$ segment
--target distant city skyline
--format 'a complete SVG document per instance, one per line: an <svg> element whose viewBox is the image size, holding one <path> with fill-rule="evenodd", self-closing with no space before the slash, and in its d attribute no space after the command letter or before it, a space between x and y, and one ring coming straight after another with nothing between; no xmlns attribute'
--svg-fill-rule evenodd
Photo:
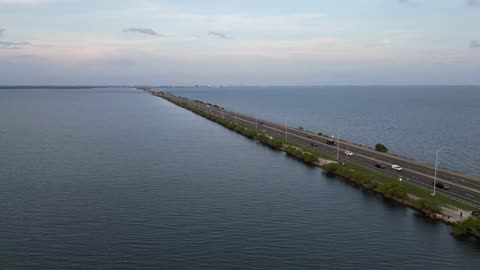
<svg viewBox="0 0 480 270"><path fill-rule="evenodd" d="M309 85L466 84L480 84L480 0L298 0L235 1L203 0L164 1L142 0L138 1L40 0L0 0L0 85L113 85Z"/></svg>

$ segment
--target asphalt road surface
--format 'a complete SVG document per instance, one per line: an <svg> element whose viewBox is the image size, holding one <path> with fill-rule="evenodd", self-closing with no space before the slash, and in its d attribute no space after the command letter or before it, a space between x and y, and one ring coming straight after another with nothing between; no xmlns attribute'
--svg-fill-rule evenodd
<svg viewBox="0 0 480 270"><path fill-rule="evenodd" d="M166 92L143 89L160 97L164 96L179 102L184 102L191 106L203 111L242 125L262 131L272 136L289 139L287 140L309 147L313 147L319 151L328 153L335 157L338 151L339 161L350 162L356 163L384 173L392 175L402 179L402 181L409 181L428 188L431 188L433 193L434 170L431 165L384 153L378 152L370 148L341 140L339 145L328 145L325 141L333 139L328 137L319 135L314 133L294 128L230 111L174 95ZM443 170L437 172L437 181L451 186L449 190L443 190L436 187L436 192L455 197L476 206L480 206L480 178L455 172ZM390 168L394 164L398 165L402 167L402 171L397 171ZM382 169L375 166L377 162L386 166ZM344 151L350 151L354 154L348 157Z"/></svg>

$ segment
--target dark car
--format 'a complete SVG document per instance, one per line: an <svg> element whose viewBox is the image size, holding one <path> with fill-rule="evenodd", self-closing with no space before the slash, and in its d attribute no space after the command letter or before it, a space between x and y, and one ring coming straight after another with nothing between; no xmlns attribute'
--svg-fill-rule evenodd
<svg viewBox="0 0 480 270"><path fill-rule="evenodd" d="M336 144L335 140L328 140L327 139L326 144L330 145L335 146Z"/></svg>
<svg viewBox="0 0 480 270"><path fill-rule="evenodd" d="M312 136L309 135L306 137L310 138L314 138Z"/></svg>
<svg viewBox="0 0 480 270"><path fill-rule="evenodd" d="M446 184L439 182L437 182L436 185L436 187L441 189L448 190L450 189L450 186Z"/></svg>
<svg viewBox="0 0 480 270"><path fill-rule="evenodd" d="M312 142L311 145L312 146L317 147L319 145L317 144Z"/></svg>
<svg viewBox="0 0 480 270"><path fill-rule="evenodd" d="M471 214L473 216L480 216L480 211L472 211Z"/></svg>
<svg viewBox="0 0 480 270"><path fill-rule="evenodd" d="M381 163L378 162L374 165L378 168L379 168L383 169L386 168L385 165L384 165Z"/></svg>

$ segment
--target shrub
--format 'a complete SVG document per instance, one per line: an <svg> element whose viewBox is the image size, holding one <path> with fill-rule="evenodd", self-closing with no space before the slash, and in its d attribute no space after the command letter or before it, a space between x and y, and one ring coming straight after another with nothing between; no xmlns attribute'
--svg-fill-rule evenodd
<svg viewBox="0 0 480 270"><path fill-rule="evenodd" d="M268 136L264 134L257 134L257 136L255 136L256 139L261 142L268 145L273 148L279 150L277 149L281 149L283 145L283 143L281 140L274 138Z"/></svg>
<svg viewBox="0 0 480 270"><path fill-rule="evenodd" d="M253 138L257 135L257 132L254 130L248 129L244 129L246 130L243 130L242 134L248 137Z"/></svg>
<svg viewBox="0 0 480 270"><path fill-rule="evenodd" d="M340 165L336 163L330 163L323 166L323 168L328 172L335 173L340 167Z"/></svg>
<svg viewBox="0 0 480 270"><path fill-rule="evenodd" d="M422 211L430 213L442 213L440 204L430 199L423 198L415 201L414 204L415 208L416 208Z"/></svg>
<svg viewBox="0 0 480 270"><path fill-rule="evenodd" d="M315 155L310 153L304 152L306 153L303 153L300 157L303 161L307 163L312 164L316 162L318 162L318 157Z"/></svg>
<svg viewBox="0 0 480 270"><path fill-rule="evenodd" d="M273 148L278 149L279 149L283 146L283 142L281 140L274 138L270 140L270 144Z"/></svg>
<svg viewBox="0 0 480 270"><path fill-rule="evenodd" d="M239 133L241 133L243 131L243 127L239 125L235 125L234 128L235 131Z"/></svg>
<svg viewBox="0 0 480 270"><path fill-rule="evenodd" d="M362 185L364 188L372 190L377 190L380 184L378 181L374 180L370 180L368 181Z"/></svg>
<svg viewBox="0 0 480 270"><path fill-rule="evenodd" d="M288 154L295 156L299 156L303 153L298 149L297 148L290 146L288 146L284 148L285 152Z"/></svg>
<svg viewBox="0 0 480 270"><path fill-rule="evenodd" d="M472 217L471 217L463 221L459 222L458 222L451 227L451 232L456 235L472 235L478 237L480 237L480 218Z"/></svg>
<svg viewBox="0 0 480 270"><path fill-rule="evenodd" d="M235 123L231 122L228 122L225 126L229 129L233 130L235 127L236 126Z"/></svg>
<svg viewBox="0 0 480 270"><path fill-rule="evenodd" d="M375 150L381 152L385 153L388 152L388 148L384 145L379 143L375 145Z"/></svg>
<svg viewBox="0 0 480 270"><path fill-rule="evenodd" d="M398 183L394 183L390 182L391 183L383 183L379 186L377 188L379 191L383 193L385 197L392 198L400 199L403 200L407 198L407 193L405 187Z"/></svg>

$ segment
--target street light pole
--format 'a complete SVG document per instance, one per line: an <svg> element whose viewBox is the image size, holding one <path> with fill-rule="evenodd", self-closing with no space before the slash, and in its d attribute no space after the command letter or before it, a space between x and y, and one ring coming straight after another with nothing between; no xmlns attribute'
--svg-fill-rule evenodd
<svg viewBox="0 0 480 270"><path fill-rule="evenodd" d="M435 196L436 194L436 189L437 177L438 161L438 157L439 153L441 150L442 149L438 149L436 152L435 165L434 178L433 189L433 193L430 195Z"/></svg>
<svg viewBox="0 0 480 270"><path fill-rule="evenodd" d="M287 119L285 119L285 141L289 140L288 139L288 130Z"/></svg>
<svg viewBox="0 0 480 270"><path fill-rule="evenodd" d="M339 159L339 153L340 147L339 149L340 143L340 133L338 128L337 131L337 162Z"/></svg>
<svg viewBox="0 0 480 270"><path fill-rule="evenodd" d="M257 113L255 113L255 129L257 132Z"/></svg>

